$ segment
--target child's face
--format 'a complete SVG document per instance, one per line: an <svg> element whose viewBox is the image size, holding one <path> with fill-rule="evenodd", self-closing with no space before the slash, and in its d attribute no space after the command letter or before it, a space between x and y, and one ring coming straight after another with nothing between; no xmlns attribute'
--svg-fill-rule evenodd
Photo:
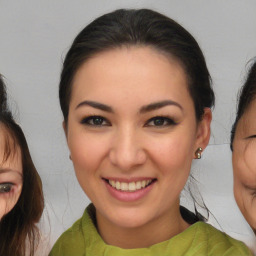
<svg viewBox="0 0 256 256"><path fill-rule="evenodd" d="M197 148L206 146L206 142L202 143L201 136L209 127L196 122L194 106L192 99L188 91L186 77L182 68L176 61L172 61L163 55L148 47L133 47L112 50L98 54L86 62L78 71L74 80L69 111L68 123L66 129L67 140L78 181L85 192L94 204L97 210L97 222L105 222L121 227L138 227L154 222L158 223L160 219L173 214L179 214L179 195L185 184L190 172L191 163Z"/></svg>
<svg viewBox="0 0 256 256"><path fill-rule="evenodd" d="M11 211L11 210L16 204L21 193L22 187L22 164L20 148L17 147L15 153L11 152L10 156L5 161L4 153L5 149L6 137L6 129L0 126L0 220L6 214ZM10 142L11 151L13 146Z"/></svg>
<svg viewBox="0 0 256 256"><path fill-rule="evenodd" d="M237 203L241 211L248 222L253 229L256 234L256 118L255 120L256 112L256 100L254 100L241 118L238 123L234 140L233 145L233 159L234 181L234 192Z"/></svg>

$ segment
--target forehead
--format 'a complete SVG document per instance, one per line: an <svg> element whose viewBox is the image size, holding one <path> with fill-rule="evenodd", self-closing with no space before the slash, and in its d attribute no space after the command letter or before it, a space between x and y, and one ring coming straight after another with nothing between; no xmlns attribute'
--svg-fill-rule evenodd
<svg viewBox="0 0 256 256"><path fill-rule="evenodd" d="M2 124L0 124L0 168L8 168L16 170L20 172L22 172L22 160L20 147L7 128L7 127Z"/></svg>
<svg viewBox="0 0 256 256"><path fill-rule="evenodd" d="M140 95L145 99L149 96L156 101L158 100L158 94L161 98L168 93L172 93L174 97L184 95L191 98L188 92L187 78L183 68L177 60L166 55L158 51L151 47L125 47L114 49L99 53L88 60L82 65L76 74L74 80L71 98L71 105L72 103L72 99L81 100L85 94L89 97L97 95L105 100L105 96L110 94L111 92L116 95L118 94L122 94L129 98L129 96L136 98ZM155 99L152 98L155 94Z"/></svg>
<svg viewBox="0 0 256 256"><path fill-rule="evenodd" d="M246 133L250 133L254 131L255 134L256 132L256 99L254 98L247 108L242 116L239 121L237 127L237 133L242 134Z"/></svg>

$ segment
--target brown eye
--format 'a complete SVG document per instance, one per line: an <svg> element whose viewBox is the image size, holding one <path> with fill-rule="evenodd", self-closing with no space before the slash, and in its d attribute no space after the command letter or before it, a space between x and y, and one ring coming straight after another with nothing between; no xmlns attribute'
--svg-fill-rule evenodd
<svg viewBox="0 0 256 256"><path fill-rule="evenodd" d="M163 126L166 126L175 125L176 123L175 121L170 118L166 117L156 116L158 117L154 117L149 120L146 124L146 126L165 127Z"/></svg>
<svg viewBox="0 0 256 256"><path fill-rule="evenodd" d="M104 117L98 116L90 116L85 118L80 122L83 124L84 124L91 126L110 126L110 124Z"/></svg>
<svg viewBox="0 0 256 256"><path fill-rule="evenodd" d="M104 121L103 118L99 117L95 117L90 120L91 121L90 124L95 125L102 125Z"/></svg>
<svg viewBox="0 0 256 256"><path fill-rule="evenodd" d="M11 191L13 184L11 183L3 183L1 184L0 185L0 193L7 193Z"/></svg>
<svg viewBox="0 0 256 256"><path fill-rule="evenodd" d="M161 126L165 124L166 120L163 118L157 118L153 120L153 124L156 126Z"/></svg>

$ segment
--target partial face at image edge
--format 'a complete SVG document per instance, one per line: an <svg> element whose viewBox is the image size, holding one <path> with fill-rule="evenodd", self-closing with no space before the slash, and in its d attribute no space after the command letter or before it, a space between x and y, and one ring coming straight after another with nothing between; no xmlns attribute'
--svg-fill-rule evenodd
<svg viewBox="0 0 256 256"><path fill-rule="evenodd" d="M0 221L4 215L11 211L17 202L21 193L23 181L22 176L22 160L21 155L20 148L13 143L15 143L8 133L7 129L0 124ZM8 145L8 150L10 153L6 158L7 143Z"/></svg>
<svg viewBox="0 0 256 256"><path fill-rule="evenodd" d="M256 235L256 160L255 156L256 152L256 121L255 117L256 113L256 100L254 99L238 122L234 139L233 144L233 152L232 159L234 174L234 193L236 201L242 213Z"/></svg>

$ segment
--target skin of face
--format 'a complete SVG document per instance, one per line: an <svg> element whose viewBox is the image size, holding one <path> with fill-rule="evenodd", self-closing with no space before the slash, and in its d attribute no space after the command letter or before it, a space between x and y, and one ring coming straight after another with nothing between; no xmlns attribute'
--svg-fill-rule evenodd
<svg viewBox="0 0 256 256"><path fill-rule="evenodd" d="M249 224L252 228L256 235L256 161L255 157L256 151L256 122L255 118L256 100L254 100L250 105L244 114L239 121L237 125L236 131L233 144L233 153L232 158L234 174L234 193L236 201L242 213Z"/></svg>
<svg viewBox="0 0 256 256"><path fill-rule="evenodd" d="M21 193L22 187L22 162L20 148L15 148L16 152L10 155L6 161L4 161L5 137L6 130L0 126L0 220L6 214L11 211L11 210L16 204Z"/></svg>
<svg viewBox="0 0 256 256"><path fill-rule="evenodd" d="M201 122L197 123L195 116L194 104L187 88L187 81L183 69L176 60L172 61L164 55L149 47L127 47L101 52L84 63L77 72L74 80L70 104L68 122L64 125L67 141L77 178L82 188L96 207L97 229L106 243L126 248L134 248L145 247L168 239L186 229L188 225L182 218L179 211L179 197L189 175L192 160L198 147L205 148L209 141L211 114L210 109L205 109L205 114ZM124 182L134 182L144 180L154 180L143 195L134 193L134 198L130 196L132 192L123 193L114 189L108 184L109 180Z"/></svg>

